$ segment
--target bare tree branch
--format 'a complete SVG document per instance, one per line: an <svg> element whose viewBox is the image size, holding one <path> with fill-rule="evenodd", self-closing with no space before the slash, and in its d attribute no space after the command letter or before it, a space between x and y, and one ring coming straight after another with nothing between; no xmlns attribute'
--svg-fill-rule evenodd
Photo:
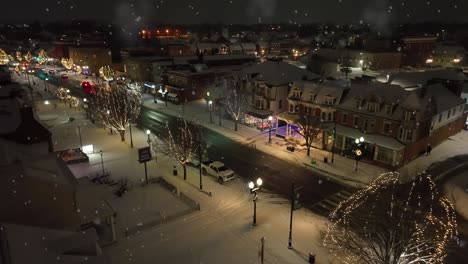
<svg viewBox="0 0 468 264"><path fill-rule="evenodd" d="M324 234L324 246L328 248L344 263L389 264L442 263L446 254L446 249L456 236L456 216L453 207L447 199L440 195L429 175L418 175L413 182L405 184L399 184L399 173L387 173L382 175L364 189L354 194L347 200L342 202L330 215L330 221Z"/></svg>

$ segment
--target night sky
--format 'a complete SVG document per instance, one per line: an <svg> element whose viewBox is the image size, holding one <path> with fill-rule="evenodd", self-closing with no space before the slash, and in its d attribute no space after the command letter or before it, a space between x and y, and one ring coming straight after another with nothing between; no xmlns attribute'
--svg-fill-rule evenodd
<svg viewBox="0 0 468 264"><path fill-rule="evenodd" d="M227 24L232 23L283 22L296 23L329 21L342 22L356 22L376 24L384 24L389 22L426 21L467 21L468 7L468 0L332 0L136 0L132 1L124 0L5 0L9 2L3 4L2 20L34 20L51 21L69 19L95 19L124 24L144 24L150 22L185 23L222 22Z"/></svg>

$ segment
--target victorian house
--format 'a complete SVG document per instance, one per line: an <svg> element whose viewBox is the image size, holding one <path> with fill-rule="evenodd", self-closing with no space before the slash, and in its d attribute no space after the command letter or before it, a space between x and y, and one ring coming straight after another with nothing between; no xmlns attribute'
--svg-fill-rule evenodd
<svg viewBox="0 0 468 264"><path fill-rule="evenodd" d="M250 66L244 69L242 73L245 78L246 90L249 100L250 107L247 112L244 119L244 123L257 126L262 129L269 125L267 122L269 116L275 117L279 114L288 110L288 95L294 82L300 80L319 81L321 77L308 71L279 60L268 60L262 63Z"/></svg>
<svg viewBox="0 0 468 264"><path fill-rule="evenodd" d="M328 127L333 124L336 114L336 110L335 106L340 103L348 91L349 89L346 84L345 86L329 83L321 83L309 81L297 81L293 83L288 95L288 111L278 115L278 123L280 127L277 130L277 135L285 138L297 136L297 130L300 129L297 124L297 123L301 116L308 116L315 117L320 120L320 128ZM316 141L311 145L321 148L323 147L322 137L318 137Z"/></svg>

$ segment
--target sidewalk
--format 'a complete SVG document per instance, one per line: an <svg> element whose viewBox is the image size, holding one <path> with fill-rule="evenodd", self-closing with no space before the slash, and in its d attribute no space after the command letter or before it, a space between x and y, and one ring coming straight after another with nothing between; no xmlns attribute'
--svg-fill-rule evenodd
<svg viewBox="0 0 468 264"><path fill-rule="evenodd" d="M275 137L272 131L272 144L268 144L269 131L261 131L238 123L238 131L234 131L234 121L223 119L221 120L222 126L219 126L219 117L216 111L212 113L213 123L210 123L210 114L207 108L205 100L200 100L188 102L184 105L175 105L168 102L166 107L164 101L157 100L158 103L154 103L153 96L147 95L143 95L143 104L147 107L174 116L185 116L187 119L196 120L202 125L227 137L271 155L278 156L302 166L305 166L325 177L339 181L345 184L357 187L361 187L366 185L383 173L389 171L383 168L363 162L359 162L358 167L358 172L354 171L355 160L344 157L337 154L334 155L334 163L331 163L332 154L328 151L312 148L310 157L307 156L304 148L298 149L294 152L290 152L286 150L285 141L279 137ZM468 153L468 131L463 131L458 134L450 138L434 148L430 156L420 156L408 164L398 170L402 175L404 181L408 180L416 173L426 170L431 164L445 159L454 156ZM323 162L326 156L328 159L328 163Z"/></svg>

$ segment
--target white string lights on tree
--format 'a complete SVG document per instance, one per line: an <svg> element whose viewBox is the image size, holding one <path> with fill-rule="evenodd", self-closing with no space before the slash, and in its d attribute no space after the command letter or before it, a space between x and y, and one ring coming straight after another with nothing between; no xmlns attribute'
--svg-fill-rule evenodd
<svg viewBox="0 0 468 264"><path fill-rule="evenodd" d="M48 60L48 56L46 52L44 51L46 50L41 49L39 52L37 59L37 60L41 65L45 64Z"/></svg>
<svg viewBox="0 0 468 264"><path fill-rule="evenodd" d="M8 64L9 60L9 58L6 52L2 49L0 49L0 65L4 65Z"/></svg>
<svg viewBox="0 0 468 264"><path fill-rule="evenodd" d="M23 57L21 52L20 51L16 51L16 58L20 63L23 59Z"/></svg>
<svg viewBox="0 0 468 264"><path fill-rule="evenodd" d="M112 81L114 78L114 74L115 74L113 69L108 65L104 66L103 66L99 69L99 73L102 78L107 81Z"/></svg>
<svg viewBox="0 0 468 264"><path fill-rule="evenodd" d="M74 64L72 59L70 58L71 59L62 58L61 61L62 65L68 70L71 70L73 68L73 64Z"/></svg>
<svg viewBox="0 0 468 264"><path fill-rule="evenodd" d="M125 132L130 123L137 119L140 113L141 103L141 93L132 90L128 90L124 85L114 84L107 89L95 86L96 93L91 102L91 109L100 123L107 127L115 130L119 132L122 141L125 141Z"/></svg>
<svg viewBox="0 0 468 264"><path fill-rule="evenodd" d="M234 121L235 125L235 131L237 131L237 126L239 121L244 114L247 110L248 106L248 102L246 93L244 87L242 87L242 83L240 79L232 78L225 82L224 91L225 100L224 98L225 108L226 112L231 116Z"/></svg>
<svg viewBox="0 0 468 264"><path fill-rule="evenodd" d="M194 156L198 146L196 140L197 136L201 137L201 131L200 126L192 122L188 122L183 118L177 118L176 123L171 125L168 123L166 123L166 131L162 136L165 143L168 149L167 153L183 167L184 173L184 181L186 178L186 165Z"/></svg>
<svg viewBox="0 0 468 264"><path fill-rule="evenodd" d="M456 215L451 203L439 193L430 176L425 174L418 175L413 182L405 184L399 184L399 174L390 172L381 175L369 185L338 205L336 209L330 214L330 221L324 234L324 246L328 248L344 263L362 263L373 264L390 263L401 264L424 263L443 263L449 243L455 240L457 233Z"/></svg>
<svg viewBox="0 0 468 264"><path fill-rule="evenodd" d="M31 54L32 53L28 51L25 55L24 57L25 61L29 63L32 59L33 58Z"/></svg>

